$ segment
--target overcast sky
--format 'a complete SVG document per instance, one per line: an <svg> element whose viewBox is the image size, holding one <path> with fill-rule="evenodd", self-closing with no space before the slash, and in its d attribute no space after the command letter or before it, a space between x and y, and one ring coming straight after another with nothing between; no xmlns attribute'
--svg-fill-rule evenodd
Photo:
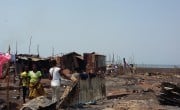
<svg viewBox="0 0 180 110"><path fill-rule="evenodd" d="M44 57L52 55L52 48L54 47L55 54L64 53L75 51L79 53L92 52L94 51L98 53L107 55L107 60L114 52L115 58L121 59L124 57L132 60L136 63L145 64L180 64L180 0L0 0L0 52L6 52L10 43L11 47L11 52L14 53L16 48L16 41L18 48L18 53L28 53L28 49L30 41L30 37L32 36L31 54L37 54L37 45L39 45L40 55Z"/></svg>

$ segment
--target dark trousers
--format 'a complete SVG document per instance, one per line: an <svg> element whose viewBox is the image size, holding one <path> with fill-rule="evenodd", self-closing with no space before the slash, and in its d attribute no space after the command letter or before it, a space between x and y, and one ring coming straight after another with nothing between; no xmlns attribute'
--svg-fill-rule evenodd
<svg viewBox="0 0 180 110"><path fill-rule="evenodd" d="M23 92L23 100L25 104L25 99L28 93L28 87L27 86L23 86L22 88Z"/></svg>

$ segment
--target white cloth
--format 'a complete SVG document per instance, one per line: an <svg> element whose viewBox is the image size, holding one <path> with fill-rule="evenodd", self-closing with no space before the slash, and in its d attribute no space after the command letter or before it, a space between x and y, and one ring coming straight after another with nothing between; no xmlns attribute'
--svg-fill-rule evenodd
<svg viewBox="0 0 180 110"><path fill-rule="evenodd" d="M60 68L58 67L53 67L49 69L49 72L52 78L51 82L51 86L60 86L61 82L60 81L61 78L60 73Z"/></svg>

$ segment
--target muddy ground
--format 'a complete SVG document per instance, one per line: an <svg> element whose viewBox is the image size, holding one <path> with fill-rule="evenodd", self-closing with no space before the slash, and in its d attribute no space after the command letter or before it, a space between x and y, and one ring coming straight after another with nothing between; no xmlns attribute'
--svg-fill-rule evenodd
<svg viewBox="0 0 180 110"><path fill-rule="evenodd" d="M81 106L70 108L66 108L69 110L77 110L75 109L82 110L134 110L180 110L180 107L177 106L163 105L160 104L157 97L160 93L161 87L161 83L163 82L167 82L180 83L180 75L176 74L165 73L161 74L162 73L154 74L145 73L129 74L118 74L112 73L110 74L105 76L106 82L106 93L107 97L101 100L99 100L93 103L87 104ZM10 84L11 88L10 93L9 91L10 110L19 110L23 103L22 102L21 92L19 92L18 87L18 82L14 83L16 84ZM6 105L7 93L6 89L5 88L6 84L5 80L1 79L0 88L0 107L2 108ZM44 84L47 95L50 99L51 95L51 90L49 87L50 83L48 79L43 79L42 82ZM63 92L63 89L60 91ZM66 110L64 109L59 109L62 110Z"/></svg>

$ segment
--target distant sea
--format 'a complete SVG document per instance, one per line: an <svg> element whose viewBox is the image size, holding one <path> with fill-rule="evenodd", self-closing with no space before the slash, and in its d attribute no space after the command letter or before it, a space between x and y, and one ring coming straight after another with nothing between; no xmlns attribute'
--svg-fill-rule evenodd
<svg viewBox="0 0 180 110"><path fill-rule="evenodd" d="M136 67L151 68L180 68L180 65L164 65L150 64L136 64Z"/></svg>

